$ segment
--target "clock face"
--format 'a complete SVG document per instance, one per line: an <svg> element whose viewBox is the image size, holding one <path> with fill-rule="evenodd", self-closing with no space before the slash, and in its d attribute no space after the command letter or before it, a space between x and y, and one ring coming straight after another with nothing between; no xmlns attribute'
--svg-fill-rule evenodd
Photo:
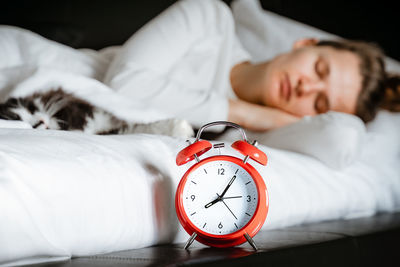
<svg viewBox="0 0 400 267"><path fill-rule="evenodd" d="M251 219L256 211L259 196L256 185L251 175L243 168L237 164L224 160L213 160L205 163L192 171L187 177L182 196L184 210L189 220L200 230L213 235L225 235L233 233L244 227Z"/></svg>

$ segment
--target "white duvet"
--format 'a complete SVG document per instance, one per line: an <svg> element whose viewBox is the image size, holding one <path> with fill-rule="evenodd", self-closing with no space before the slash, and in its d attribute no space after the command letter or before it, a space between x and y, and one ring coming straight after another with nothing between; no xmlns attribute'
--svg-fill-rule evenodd
<svg viewBox="0 0 400 267"><path fill-rule="evenodd" d="M90 255L118 250L131 249L163 243L182 242L188 237L177 221L174 208L174 196L177 183L190 164L179 167L175 165L175 156L186 144L185 140L153 135L95 136L72 132L32 130L19 123L0 120L0 265L14 265L66 259L76 256ZM315 157L260 145L269 157L269 165L264 167L252 162L264 178L270 195L270 208L264 230L324 220L368 216L380 212L400 210L400 139L398 135L399 116L382 113L382 123L371 124L366 130L362 147L350 165L340 170L329 167ZM57 45L37 36L13 27L0 27L0 55L3 59L0 63L0 100L4 100L8 95L25 95L37 90L60 86L129 120L149 121L168 116L155 113L142 104L126 100L100 82L113 55L108 51L97 52L89 50L81 51ZM228 147L230 140L222 152L241 157ZM16 57L19 48L23 50L24 57Z"/></svg>
<svg viewBox="0 0 400 267"><path fill-rule="evenodd" d="M184 140L152 135L94 136L71 132L53 131L36 131L28 129L0 129L0 262L17 264L66 259L73 256L81 256L113 251L137 248L168 242L183 242L187 237L179 225L174 212L174 194L179 179L189 166L176 167L175 156L186 144ZM379 137L371 135L370 146L356 163L341 171L331 169L317 160L300 154L259 146L269 155L269 164L266 168L251 161L264 178L270 195L270 209L264 229L268 229L332 219L366 216L385 211L400 210L400 192L399 159L394 157L389 158L373 153ZM226 148L221 152L240 156L231 149Z"/></svg>

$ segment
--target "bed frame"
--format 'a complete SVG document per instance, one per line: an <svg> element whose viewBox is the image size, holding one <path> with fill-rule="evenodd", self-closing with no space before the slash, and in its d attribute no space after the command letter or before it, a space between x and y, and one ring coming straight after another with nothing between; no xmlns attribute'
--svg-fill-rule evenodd
<svg viewBox="0 0 400 267"><path fill-rule="evenodd" d="M188 251L183 250L181 245L167 245L87 257L75 258L63 263L42 264L37 266L167 266L242 266L246 265L253 266L263 265L268 266L398 266L400 261L397 253L400 236L400 212L390 214L380 214L367 218L332 221L286 228L270 231L263 231L254 238L260 249L255 253L247 243L237 248L225 249L209 248L196 244ZM14 25L30 29L48 38L76 48L89 48L98 49L112 45L120 45L145 23L175 1L169 0L136 1L118 0L101 0L97 1L81 0L14 0L4 1L0 13L0 24ZM263 7L275 12L312 25L327 31L352 39L362 39L379 43L390 56L400 60L400 51L389 32L397 35L397 10L388 3L381 7L378 2L373 5L365 3L360 7L358 3L331 1L262 0ZM385 15L383 21L378 15Z"/></svg>

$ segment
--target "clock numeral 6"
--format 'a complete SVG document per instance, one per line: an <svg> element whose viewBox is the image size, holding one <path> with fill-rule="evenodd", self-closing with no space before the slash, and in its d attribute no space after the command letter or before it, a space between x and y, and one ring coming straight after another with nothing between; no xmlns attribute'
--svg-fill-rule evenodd
<svg viewBox="0 0 400 267"><path fill-rule="evenodd" d="M218 224L218 228L221 229L223 228L223 226L221 222Z"/></svg>
<svg viewBox="0 0 400 267"><path fill-rule="evenodd" d="M218 175L224 175L224 170L225 172L224 168L219 168L218 171Z"/></svg>

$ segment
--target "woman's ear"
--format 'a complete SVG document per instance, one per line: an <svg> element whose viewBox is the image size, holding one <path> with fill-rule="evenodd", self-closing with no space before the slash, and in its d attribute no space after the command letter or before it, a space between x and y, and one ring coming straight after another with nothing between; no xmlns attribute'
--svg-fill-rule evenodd
<svg viewBox="0 0 400 267"><path fill-rule="evenodd" d="M304 47L309 46L313 46L317 44L319 40L315 38L302 38L304 39L300 39L294 42L293 46L293 50Z"/></svg>

